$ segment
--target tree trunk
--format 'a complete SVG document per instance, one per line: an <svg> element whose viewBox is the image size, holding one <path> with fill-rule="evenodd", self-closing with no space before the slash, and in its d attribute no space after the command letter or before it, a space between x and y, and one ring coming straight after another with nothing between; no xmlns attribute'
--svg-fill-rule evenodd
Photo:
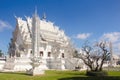
<svg viewBox="0 0 120 80"><path fill-rule="evenodd" d="M99 70L100 71L102 71L102 67L104 62L104 58L101 62L101 64Z"/></svg>

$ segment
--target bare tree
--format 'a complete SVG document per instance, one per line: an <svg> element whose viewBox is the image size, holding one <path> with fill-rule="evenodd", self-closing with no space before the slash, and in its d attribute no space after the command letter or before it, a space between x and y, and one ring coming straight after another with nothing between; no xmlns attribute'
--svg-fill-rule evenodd
<svg viewBox="0 0 120 80"><path fill-rule="evenodd" d="M87 43L83 45L85 46L82 47L82 53L80 53L79 58L81 58L86 65L88 66L91 71L102 71L102 67L105 61L109 56L110 54L109 49L106 42L102 41L101 42L97 42L93 47Z"/></svg>
<svg viewBox="0 0 120 80"><path fill-rule="evenodd" d="M76 56L77 52L77 51L74 46L72 42L73 41L68 40L67 44L65 44L67 45L63 47L65 51L67 58L71 58L75 56Z"/></svg>

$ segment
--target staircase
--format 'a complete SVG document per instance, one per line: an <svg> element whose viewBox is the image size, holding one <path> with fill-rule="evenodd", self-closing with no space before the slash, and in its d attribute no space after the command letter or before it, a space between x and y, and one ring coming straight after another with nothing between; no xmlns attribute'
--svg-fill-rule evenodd
<svg viewBox="0 0 120 80"><path fill-rule="evenodd" d="M72 70L76 70L75 69L76 66L77 68L78 60L77 58L70 58L72 59L67 58L66 60L65 58L65 65L66 69Z"/></svg>
<svg viewBox="0 0 120 80"><path fill-rule="evenodd" d="M19 57L15 58L7 58L7 59L3 68L4 73L6 70L7 72L12 71L26 71L28 69L32 68L31 64L30 66L30 59L28 58L22 58Z"/></svg>
<svg viewBox="0 0 120 80"><path fill-rule="evenodd" d="M13 70L14 68L14 66L15 58L7 58L7 59L3 68L4 72L5 71Z"/></svg>

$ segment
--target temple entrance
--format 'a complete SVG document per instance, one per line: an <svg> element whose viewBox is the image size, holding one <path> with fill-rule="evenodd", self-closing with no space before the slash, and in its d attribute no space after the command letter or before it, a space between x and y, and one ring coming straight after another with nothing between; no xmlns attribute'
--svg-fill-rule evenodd
<svg viewBox="0 0 120 80"><path fill-rule="evenodd" d="M43 56L43 51L40 51L40 56Z"/></svg>
<svg viewBox="0 0 120 80"><path fill-rule="evenodd" d="M64 53L62 53L62 58L64 58Z"/></svg>
<svg viewBox="0 0 120 80"><path fill-rule="evenodd" d="M48 52L48 57L51 57L51 52Z"/></svg>

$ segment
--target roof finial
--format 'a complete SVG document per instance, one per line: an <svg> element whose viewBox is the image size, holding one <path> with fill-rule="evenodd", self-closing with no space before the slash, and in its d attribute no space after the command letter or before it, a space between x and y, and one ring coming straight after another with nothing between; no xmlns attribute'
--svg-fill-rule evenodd
<svg viewBox="0 0 120 80"><path fill-rule="evenodd" d="M37 6L35 6L35 15L37 15Z"/></svg>
<svg viewBox="0 0 120 80"><path fill-rule="evenodd" d="M17 16L14 14L15 19L17 19Z"/></svg>
<svg viewBox="0 0 120 80"><path fill-rule="evenodd" d="M42 19L43 17L44 21L46 19L46 15L44 11Z"/></svg>

